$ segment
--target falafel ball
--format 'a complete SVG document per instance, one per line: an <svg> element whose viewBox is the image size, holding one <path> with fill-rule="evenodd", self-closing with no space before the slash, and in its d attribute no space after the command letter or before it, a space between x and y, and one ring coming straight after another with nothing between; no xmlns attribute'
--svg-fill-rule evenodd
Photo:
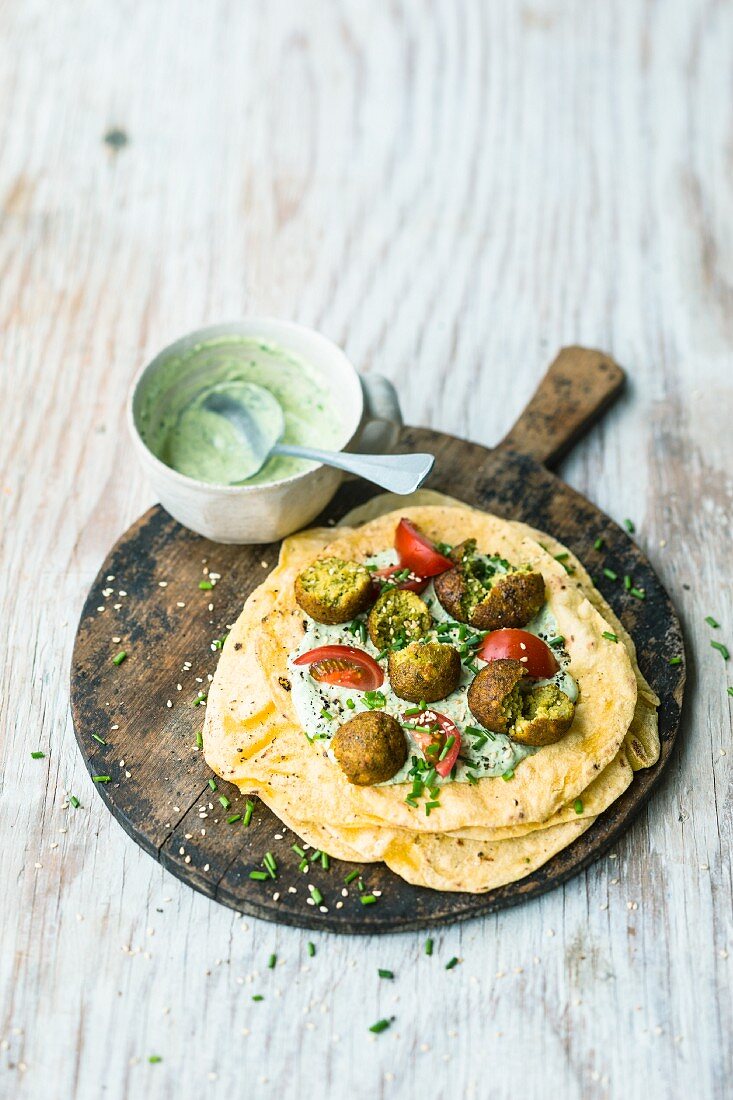
<svg viewBox="0 0 733 1100"><path fill-rule="evenodd" d="M376 648L381 651L393 645L398 637L403 637L408 642L414 641L424 636L431 626L432 620L429 609L423 600L415 593L409 590L394 588L381 594L370 611L367 621L367 627L370 639Z"/></svg>
<svg viewBox="0 0 733 1100"><path fill-rule="evenodd" d="M332 738L331 748L338 763L349 781L355 785L366 786L384 782L394 776L405 763L408 753L407 740L401 727L395 718L383 711L371 711L360 713L343 723Z"/></svg>
<svg viewBox="0 0 733 1100"><path fill-rule="evenodd" d="M467 540L454 549L452 556L457 563L454 568L435 578L434 585L437 598L446 611L456 620L466 622L479 629L492 630L509 627L522 627L534 617L545 602L545 590L544 579L540 573L524 568L516 569L503 559L496 559L504 571L497 570L490 559L475 554L475 540Z"/></svg>
<svg viewBox="0 0 733 1100"><path fill-rule="evenodd" d="M498 733L510 733L510 729L522 712L522 700L520 684L530 678L524 665L516 659L499 659L490 662L476 674L468 688L467 700L470 711L485 729Z"/></svg>
<svg viewBox="0 0 733 1100"><path fill-rule="evenodd" d="M569 730L574 719L575 705L565 693L553 683L536 686L525 696L522 717L517 720L510 735L513 740L528 746L545 746L559 741Z"/></svg>
<svg viewBox="0 0 733 1100"><path fill-rule="evenodd" d="M312 619L324 624L333 625L349 621L369 606L373 597L371 575L365 566L355 561L348 561L333 557L315 560L296 577L294 591L297 603Z"/></svg>
<svg viewBox="0 0 733 1100"><path fill-rule="evenodd" d="M461 661L457 650L451 645L433 642L426 643L414 642L403 649L390 653L388 667L391 686L396 695L410 702L417 703L423 701L430 703L445 698L457 688L461 675Z"/></svg>
<svg viewBox="0 0 733 1100"><path fill-rule="evenodd" d="M507 734L513 741L530 746L545 746L559 741L571 727L576 706L562 690L552 683L532 687L526 668L518 660L500 659L489 663L477 674L468 689L467 700L472 714L489 731Z"/></svg>
<svg viewBox="0 0 733 1100"><path fill-rule="evenodd" d="M494 630L511 627L523 627L538 613L545 601L545 585L543 576L538 572L526 570L519 570L500 575L493 580L486 596L470 611L468 620L471 625L482 630Z"/></svg>

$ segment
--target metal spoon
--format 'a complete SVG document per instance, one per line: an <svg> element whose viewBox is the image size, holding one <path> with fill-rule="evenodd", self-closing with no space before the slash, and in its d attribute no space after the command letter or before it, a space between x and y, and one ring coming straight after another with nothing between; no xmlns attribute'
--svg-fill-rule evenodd
<svg viewBox="0 0 733 1100"><path fill-rule="evenodd" d="M202 404L203 408L228 420L245 440L252 453L251 462L230 485L255 476L272 454L293 456L315 461L352 473L397 494L406 495L415 491L424 483L434 465L435 457L426 453L378 455L335 452L287 444L279 442L284 431L284 414L279 402L267 389L254 383L244 382L238 384L237 391L244 397L241 401L222 391L213 391L207 395ZM251 409L257 409L262 415L256 419Z"/></svg>

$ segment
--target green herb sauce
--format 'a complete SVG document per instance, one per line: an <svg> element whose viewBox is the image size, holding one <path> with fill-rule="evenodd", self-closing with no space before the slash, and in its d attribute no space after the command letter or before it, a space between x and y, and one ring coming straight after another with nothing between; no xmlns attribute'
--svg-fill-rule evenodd
<svg viewBox="0 0 733 1100"><path fill-rule="evenodd" d="M249 338L230 336L203 342L165 361L142 387L137 419L142 440L157 458L184 475L213 484L228 484L251 463L251 453L246 441L229 420L202 407L208 394L222 390L235 397L241 382L253 382L271 391L283 410L285 426L281 442L336 450L342 442L341 424L322 376L307 362L277 345ZM316 465L308 460L287 456L272 456L255 475L235 482L244 485L264 484L302 473ZM267 415L265 410L249 407L255 418Z"/></svg>

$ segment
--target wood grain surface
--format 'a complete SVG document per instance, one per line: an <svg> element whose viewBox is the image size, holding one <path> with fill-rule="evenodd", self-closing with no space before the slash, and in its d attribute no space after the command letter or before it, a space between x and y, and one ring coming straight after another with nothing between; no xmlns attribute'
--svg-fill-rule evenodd
<svg viewBox="0 0 733 1100"><path fill-rule="evenodd" d="M730 529L733 496L731 83L733 8L719 0L573 0L266 2L134 4L97 0L7 0L0 9L0 409L0 601L4 662L0 707L0 1094L14 1098L170 1098L188 1095L435 1097L726 1098L733 1078L733 952L731 667L709 641L733 642ZM280 928L236 915L179 883L128 838L96 796L72 735L67 679L75 624L99 564L119 534L152 503L125 433L124 401L135 368L164 344L192 327L257 311L315 325L342 344L355 363L396 381L408 420L492 445L505 434L557 346L576 343L606 348L630 373L626 393L561 467L564 478L619 521L626 516L681 612L692 665L679 748L655 797L607 858L536 902L439 932L427 958L423 933L353 939ZM392 1028L373 1038L368 1025L393 1015Z"/></svg>
<svg viewBox="0 0 733 1100"><path fill-rule="evenodd" d="M669 762L678 730L686 670L680 626L676 612L647 561L628 533L528 456L503 448L493 451L439 432L405 427L397 447L404 452L429 451L437 459L427 487L461 496L468 504L550 531L594 571L612 606L633 635L642 671L659 697L661 754L655 767L638 772L630 788L579 839L529 876L477 896L413 887L380 863L366 866L361 886L380 900L363 907L356 885L344 892L345 877L361 868L332 859L328 868L310 868L305 878L292 845L301 843L258 798L247 799L234 785L220 780L208 768L197 743L210 676L225 636L247 597L278 561L279 545L219 546L189 532L156 505L125 532L102 564L82 609L71 666L71 707L77 742L93 781L113 816L141 847L190 886L248 916L312 929L360 934L448 926L458 921L504 909L554 888L601 856L640 812ZM601 383L613 372L613 389L624 376L603 357L588 358L584 348L558 355L511 436L532 438L532 424L539 420L538 441L545 439L565 380L603 405L609 397ZM360 481L345 482L317 524L335 524L353 507L379 490ZM276 857L277 873L264 881L251 878L268 850ZM642 601L617 581L628 575L646 596ZM323 894L318 909L308 899L307 882ZM104 738L97 732L109 725L112 704L117 728ZM568 418L566 431L577 436L581 417ZM551 431L560 449L566 444L557 425ZM601 573L605 567L617 575L616 583ZM588 397L587 415L597 411Z"/></svg>

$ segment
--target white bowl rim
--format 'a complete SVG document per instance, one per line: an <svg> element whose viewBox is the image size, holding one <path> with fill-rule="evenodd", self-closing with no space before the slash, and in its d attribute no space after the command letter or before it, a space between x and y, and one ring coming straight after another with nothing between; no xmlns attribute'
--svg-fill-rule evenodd
<svg viewBox="0 0 733 1100"><path fill-rule="evenodd" d="M173 353L180 344L186 343L194 337L207 338L230 331L234 335L242 326L253 327L261 323L303 334L323 344L325 350L340 357L357 387L361 390L361 381L359 373L341 347L319 331L306 325L269 315L251 315L232 321L216 323L191 330L165 346L137 370L130 387L127 400L127 418L128 428L136 446L140 448L144 461L149 462L164 475L184 486L208 493L223 493L228 495L253 494L269 490L277 486L291 484L324 468L324 463L318 463L310 469L271 481L252 485L229 485L204 481L179 472L159 459L143 440L136 423L133 410L135 397L143 377L149 368L159 360ZM362 390L361 413L339 450L344 450L353 439L358 429L364 409L364 398ZM314 368L318 370L318 363L313 363Z"/></svg>

